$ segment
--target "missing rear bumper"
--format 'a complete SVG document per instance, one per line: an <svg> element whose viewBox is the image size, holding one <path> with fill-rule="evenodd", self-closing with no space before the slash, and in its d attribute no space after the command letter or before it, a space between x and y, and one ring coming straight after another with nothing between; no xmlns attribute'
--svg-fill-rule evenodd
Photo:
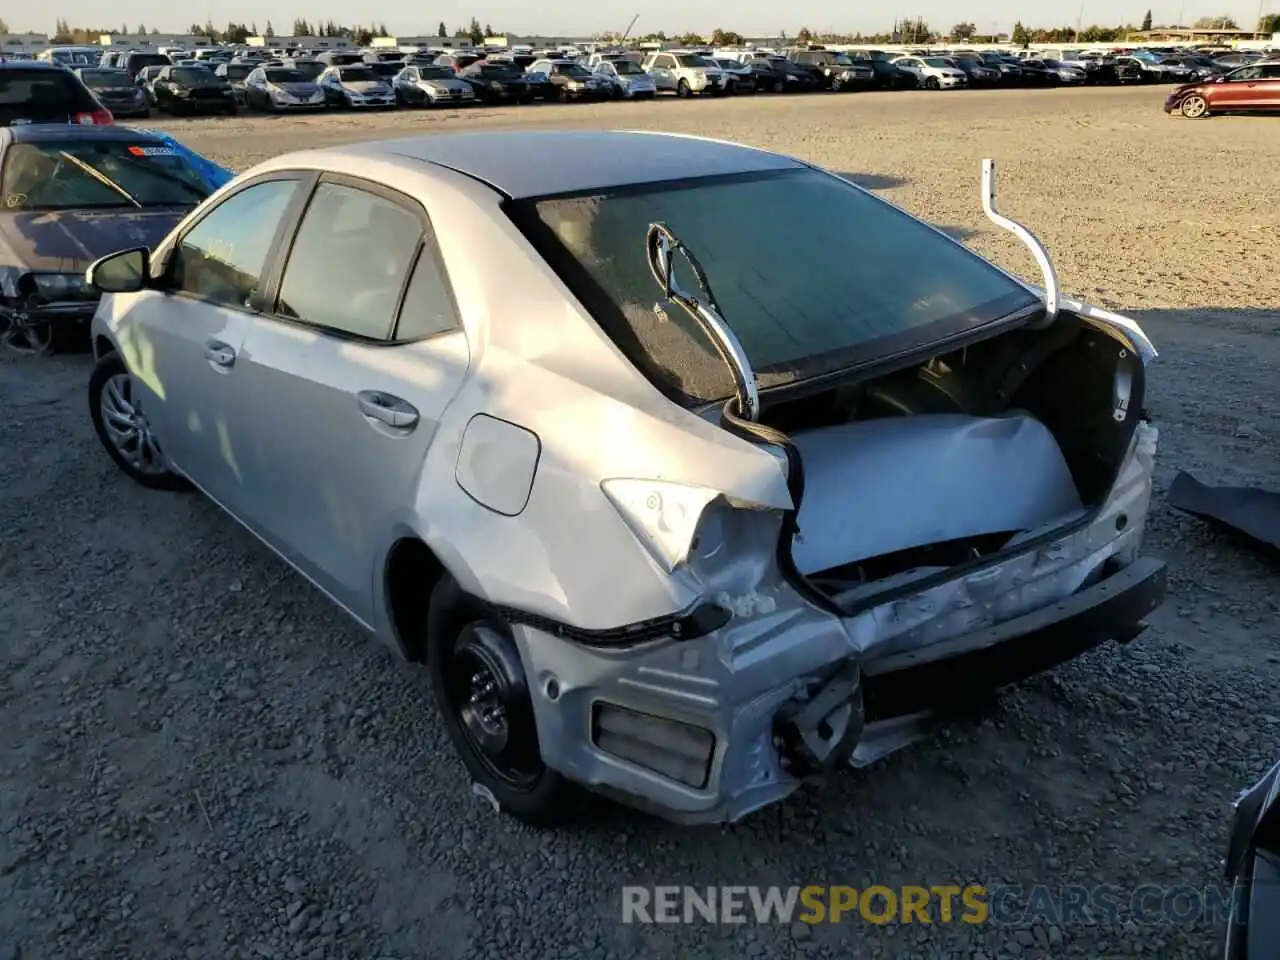
<svg viewBox="0 0 1280 960"><path fill-rule="evenodd" d="M1055 667L1109 640L1132 641L1143 618L1162 604L1166 591L1166 564L1154 559L1141 559L1093 586L1050 606L948 642L862 664L867 721L883 720L949 705L974 691L998 688Z"/></svg>

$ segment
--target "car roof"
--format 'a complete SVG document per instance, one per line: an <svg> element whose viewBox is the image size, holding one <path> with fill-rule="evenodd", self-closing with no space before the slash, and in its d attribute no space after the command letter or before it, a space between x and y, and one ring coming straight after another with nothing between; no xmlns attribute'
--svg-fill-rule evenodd
<svg viewBox="0 0 1280 960"><path fill-rule="evenodd" d="M28 70L32 69L49 70L63 70L67 69L63 65L47 61L35 60L0 60L0 70L11 69L21 69Z"/></svg>
<svg viewBox="0 0 1280 960"><path fill-rule="evenodd" d="M642 131L524 131L438 134L334 147L322 152L356 157L402 157L445 166L484 182L514 199L681 179L800 168L806 165L792 158L748 146L685 135Z"/></svg>
<svg viewBox="0 0 1280 960"><path fill-rule="evenodd" d="M8 143L26 143L55 142L73 139L84 141L105 141L112 142L127 141L139 144L159 144L163 142L159 137L150 133L122 126L32 123L0 128L0 147Z"/></svg>

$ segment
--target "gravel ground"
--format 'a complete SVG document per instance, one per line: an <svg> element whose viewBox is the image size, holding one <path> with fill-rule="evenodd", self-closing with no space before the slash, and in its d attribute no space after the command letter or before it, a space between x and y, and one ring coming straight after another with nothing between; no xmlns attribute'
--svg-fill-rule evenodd
<svg viewBox="0 0 1280 960"><path fill-rule="evenodd" d="M1280 486L1275 238L1280 227L1280 140L1274 118L1170 120L1159 111L1163 91L1149 89L849 96L493 110L454 114L191 121L165 125L192 146L237 169L285 150L375 136L508 126L660 128L739 140L796 154L850 175L1021 271L1031 262L983 223L978 204L978 159L987 154L1002 162L1001 205L1047 239L1068 290L1138 316L1162 350L1148 404L1163 433L1159 487L1147 548L1170 561L1172 597L1137 644L1104 650L1002 695L985 716L953 725L939 738L725 829L682 829L609 807L574 832L538 833L498 818L471 797L416 670L400 667L236 525L198 497L148 493L123 479L97 447L84 409L85 357L0 364L0 958L149 957L804 957L1211 956L1217 934L1212 921L1150 927L1126 920L1007 926L632 926L620 924L620 884L1014 884L1200 887L1217 884L1231 798L1272 760L1280 727L1280 596L1276 571L1262 556L1163 506L1163 493L1178 467L1209 481Z"/></svg>

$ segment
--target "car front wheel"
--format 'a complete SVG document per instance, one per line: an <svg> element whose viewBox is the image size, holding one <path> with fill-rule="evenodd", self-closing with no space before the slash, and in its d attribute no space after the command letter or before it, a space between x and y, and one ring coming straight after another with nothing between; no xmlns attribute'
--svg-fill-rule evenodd
<svg viewBox="0 0 1280 960"><path fill-rule="evenodd" d="M1185 118L1196 119L1205 117L1208 113L1208 105L1204 98L1198 95L1190 95L1183 100L1180 107L1180 111Z"/></svg>
<svg viewBox="0 0 1280 960"><path fill-rule="evenodd" d="M482 604L465 595L456 582L446 575L432 592L428 610L426 645L427 672L448 733L473 783L472 791L521 821L534 825L549 825L565 821L580 805L584 791L544 764L539 743L530 688L516 644L507 629Z"/></svg>
<svg viewBox="0 0 1280 960"><path fill-rule="evenodd" d="M119 354L112 352L102 357L95 366L89 381L89 405L92 424L99 440L117 466L135 482L152 489L182 491L192 489L188 480L170 469L160 450L138 401L138 393L135 381Z"/></svg>

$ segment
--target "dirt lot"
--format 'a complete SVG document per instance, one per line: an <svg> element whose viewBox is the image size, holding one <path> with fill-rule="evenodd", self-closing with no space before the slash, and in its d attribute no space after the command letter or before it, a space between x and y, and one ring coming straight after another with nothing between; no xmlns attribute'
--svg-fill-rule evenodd
<svg viewBox="0 0 1280 960"><path fill-rule="evenodd" d="M1000 204L1046 238L1068 291L1138 316L1162 350L1147 404L1162 433L1158 497L1147 544L1171 563L1172 597L1137 644L1107 649L1004 695L988 717L950 727L945 736L726 829L685 830L615 810L576 831L547 835L512 826L473 801L426 696L423 676L396 664L238 527L197 497L147 493L123 479L95 444L84 407L85 357L0 365L0 958L211 957L802 957L1211 956L1217 931L1209 919L1153 926L1128 915L1017 926L689 926L645 928L620 924L620 884L1018 884L1200 888L1217 884L1230 800L1274 758L1280 726L1280 577L1263 557L1162 506L1163 492L1178 467L1207 480L1280 486L1277 247L1280 230L1280 120L1253 117L1179 122L1160 113L1161 89L843 96L386 115L172 122L165 129L237 169L286 150L363 138L498 127L651 127L739 140L798 155L850 175L1023 272L1031 261L985 225L978 206L978 159L989 154L1001 164Z"/></svg>

